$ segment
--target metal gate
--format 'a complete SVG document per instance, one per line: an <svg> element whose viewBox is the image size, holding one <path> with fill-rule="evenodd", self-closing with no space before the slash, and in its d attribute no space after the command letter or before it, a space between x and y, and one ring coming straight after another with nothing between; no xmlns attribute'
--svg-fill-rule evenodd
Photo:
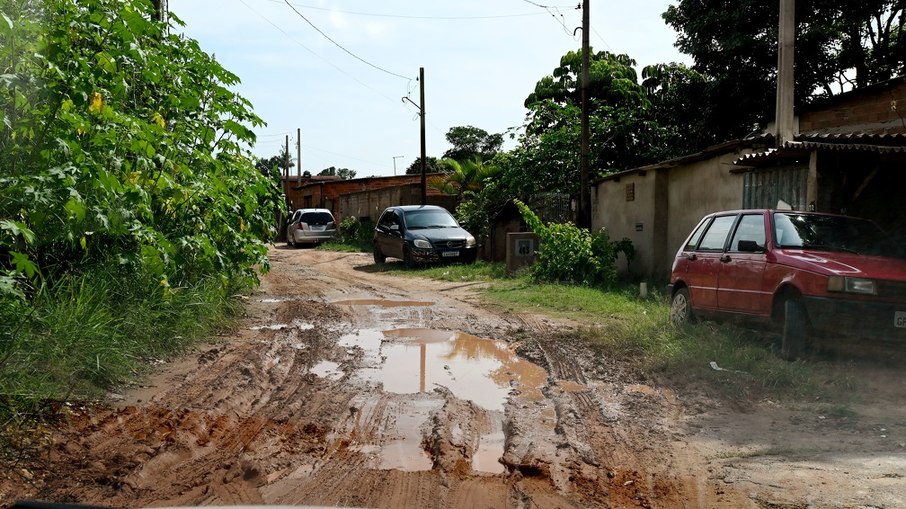
<svg viewBox="0 0 906 509"><path fill-rule="evenodd" d="M778 208L781 201L786 203L795 210L807 210L807 189L808 167L788 166L765 170L759 170L746 173L744 177L744 185L743 208Z"/></svg>

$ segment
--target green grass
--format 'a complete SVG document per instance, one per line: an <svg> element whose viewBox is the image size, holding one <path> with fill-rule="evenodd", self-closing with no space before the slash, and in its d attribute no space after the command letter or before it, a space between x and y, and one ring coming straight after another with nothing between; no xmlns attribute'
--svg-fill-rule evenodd
<svg viewBox="0 0 906 509"><path fill-rule="evenodd" d="M28 301L12 300L4 303L0 312L0 424L49 401L94 397L141 376L149 360L165 358L184 351L198 339L207 338L214 329L227 324L230 316L238 307L232 295L240 289L234 284L225 285L221 278L204 280L190 286L166 289L153 277L137 274L115 267L94 267L77 276L65 276L38 288Z"/></svg>

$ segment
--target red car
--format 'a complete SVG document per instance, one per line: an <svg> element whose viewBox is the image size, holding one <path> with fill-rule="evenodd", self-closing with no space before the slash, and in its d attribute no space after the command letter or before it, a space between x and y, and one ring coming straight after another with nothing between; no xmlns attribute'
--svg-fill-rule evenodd
<svg viewBox="0 0 906 509"><path fill-rule="evenodd" d="M782 210L740 210L714 213L704 217L676 254L668 287L671 298L671 321L682 324L696 316L734 318L774 325L782 332L782 354L788 358L796 358L803 352L807 335L824 333L887 339L906 338L906 260L897 257L897 248L873 221L846 216Z"/></svg>

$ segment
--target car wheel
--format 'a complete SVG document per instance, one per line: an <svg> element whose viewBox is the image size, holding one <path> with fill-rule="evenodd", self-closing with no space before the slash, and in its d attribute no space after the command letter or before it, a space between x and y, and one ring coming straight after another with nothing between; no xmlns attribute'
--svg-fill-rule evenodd
<svg viewBox="0 0 906 509"><path fill-rule="evenodd" d="M792 298L784 302L784 314L781 349L781 355L788 360L795 360L801 356L805 348L806 338L808 323L807 313L801 300L797 298Z"/></svg>
<svg viewBox="0 0 906 509"><path fill-rule="evenodd" d="M287 237L287 244L289 247L296 248L297 246L293 233L289 233Z"/></svg>
<svg viewBox="0 0 906 509"><path fill-rule="evenodd" d="M687 288L679 288L674 294L671 302L670 317L671 324L680 325L692 322L694 319L692 312L690 296Z"/></svg>
<svg viewBox="0 0 906 509"><path fill-rule="evenodd" d="M405 268L413 268L415 264L412 255L411 249L407 244L403 249L403 260Z"/></svg>
<svg viewBox="0 0 906 509"><path fill-rule="evenodd" d="M378 264L382 264L386 262L386 256L382 253L377 245L375 245L373 251L373 255L374 263Z"/></svg>

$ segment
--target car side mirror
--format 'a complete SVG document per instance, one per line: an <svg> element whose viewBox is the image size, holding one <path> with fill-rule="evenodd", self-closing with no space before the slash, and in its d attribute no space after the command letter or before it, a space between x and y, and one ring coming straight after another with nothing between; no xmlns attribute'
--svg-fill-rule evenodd
<svg viewBox="0 0 906 509"><path fill-rule="evenodd" d="M398 224L391 224L389 228L390 230L395 232L399 231L400 227Z"/></svg>
<svg viewBox="0 0 906 509"><path fill-rule="evenodd" d="M738 251L743 252L748 252L752 253L763 252L764 248L755 241L751 240L740 240L738 243Z"/></svg>

